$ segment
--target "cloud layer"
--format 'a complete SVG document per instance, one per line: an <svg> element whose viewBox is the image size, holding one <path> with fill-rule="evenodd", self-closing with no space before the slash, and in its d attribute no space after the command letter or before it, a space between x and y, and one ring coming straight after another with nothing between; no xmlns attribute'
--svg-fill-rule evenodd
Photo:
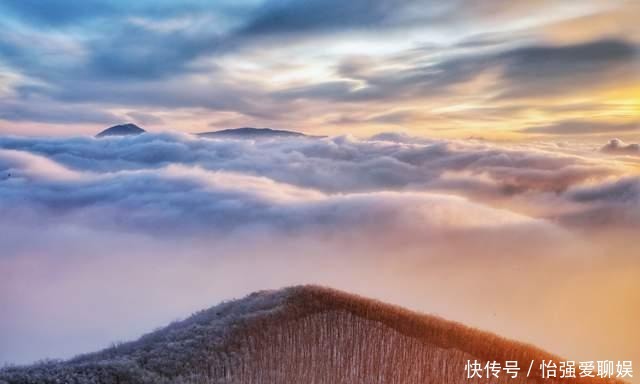
<svg viewBox="0 0 640 384"><path fill-rule="evenodd" d="M602 147L601 151L606 153L619 154L640 155L640 144L626 144L619 139L611 139L609 143Z"/></svg>
<svg viewBox="0 0 640 384"><path fill-rule="evenodd" d="M575 215L575 190L601 187L610 180L625 174L624 166L597 158L597 152L581 156L530 146L501 146L471 141L434 141L389 134L361 140L346 136L329 138L291 138L275 140L213 140L175 134L147 134L134 137L106 139L80 137L67 139L0 137L0 161L2 205L6 211L43 210L52 215L77 217L88 225L100 224L132 230L193 233L258 226L280 230L304 230L307 225L322 226L337 232L357 225L358 218L366 219L362 224L385 222L385 226L392 226L394 218L429 211L431 206L448 207L442 217L432 218L434 222L448 223L446 216L468 215L466 223L474 223L474 217L492 217L487 223L498 223L518 213L529 215L536 210L531 220L557 218L569 210ZM493 206L504 206L515 213L495 211L495 217L465 198ZM405 224L401 231L409 231L413 224Z"/></svg>
<svg viewBox="0 0 640 384"><path fill-rule="evenodd" d="M639 179L629 164L601 153L598 148L566 144L497 145L475 140L428 140L388 132L365 140L344 136L322 138L234 139L204 139L185 134L150 134L99 139L88 137L42 138L0 137L0 231L5 235L0 250L0 306L7 309L0 321L0 361L25 362L44 357L65 357L127 338L220 300L254 290L300 283L320 283L376 297L475 325L540 345L566 355L612 359L632 352L636 342L610 332L595 331L605 322L621 328L628 319L640 319L640 310L626 301L609 301L607 315L571 328L577 313L588 320L594 316L587 302L593 296L628 297L628 288L638 286L633 273L640 268L628 251L629 236L640 223ZM576 297L576 286L583 290L578 308L565 309L566 297ZM589 282L605 274L621 284L595 286ZM549 305L557 315L551 322L546 316ZM541 290L539 281L558 281ZM581 341L598 339L597 349ZM497 299L479 306L485 296ZM548 331L550 322L558 329Z"/></svg>

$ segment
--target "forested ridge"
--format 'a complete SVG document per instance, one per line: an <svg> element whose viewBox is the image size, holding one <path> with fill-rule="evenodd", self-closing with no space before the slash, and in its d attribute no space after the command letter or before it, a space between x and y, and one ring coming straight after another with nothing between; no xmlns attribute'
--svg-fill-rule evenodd
<svg viewBox="0 0 640 384"><path fill-rule="evenodd" d="M381 383L438 383L552 382L605 383L604 379L541 379L536 369L528 380L523 371L516 380L505 374L493 379L468 379L464 370L467 360L506 362L516 360L525 372L532 360L563 360L532 346L512 341L453 322L327 288L312 286L300 286L274 291L257 292L239 300L224 303L197 313L189 318L143 336L138 340L113 346L98 352L82 355L66 361L51 361L24 367L9 367L0 371L0 384L53 383L103 383L107 384L180 383L206 384L221 383L315 383L319 384L354 383L370 384Z"/></svg>

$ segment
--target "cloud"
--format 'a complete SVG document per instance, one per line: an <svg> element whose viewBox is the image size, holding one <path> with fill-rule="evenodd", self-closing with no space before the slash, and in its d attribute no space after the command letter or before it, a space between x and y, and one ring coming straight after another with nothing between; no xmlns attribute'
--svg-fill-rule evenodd
<svg viewBox="0 0 640 384"><path fill-rule="evenodd" d="M503 98L516 97L528 97L544 95L557 92L568 93L597 86L614 84L618 85L630 79L638 79L637 74L634 70L634 62L638 54L637 46L623 40L601 40L577 44L558 46L532 46L520 48L498 55L497 59L506 65L503 74L504 79L509 82L511 86L501 94Z"/></svg>
<svg viewBox="0 0 640 384"><path fill-rule="evenodd" d="M640 144L625 144L622 140L618 139L611 139L606 145L601 148L602 152L613 154L626 154L631 155L635 154L640 155Z"/></svg>
<svg viewBox="0 0 640 384"><path fill-rule="evenodd" d="M88 63L83 63L90 72L90 76L116 81L130 79L142 80L174 77L205 69L192 65L195 60L202 56L215 52L220 44L217 32L208 30L199 26L168 32L150 30L136 25L127 24L121 26L115 31L108 35L94 40L88 45L89 53Z"/></svg>
<svg viewBox="0 0 640 384"><path fill-rule="evenodd" d="M243 35L264 35L290 33L303 34L311 32L344 30L351 28L357 28L380 27L398 20L399 16L411 9L418 11L420 2L413 0L392 1L388 0L377 0L373 1L357 0L346 3L335 0L327 1L312 0L303 2L277 0L275 1L267 1L258 11L255 16L239 33ZM404 14L406 20L408 15Z"/></svg>
<svg viewBox="0 0 640 384"><path fill-rule="evenodd" d="M157 20L164 20L182 16L200 13L217 13L232 17L233 12L243 8L239 5L232 6L232 2L220 1L215 4L203 3L197 0L189 0L183 1L178 4L170 1L150 1L144 0L133 3L119 0L112 1L108 0L96 0L90 5L83 3L68 4L63 0L50 0L46 4L33 0L7 0L2 3L0 9L26 23L56 28L89 24L95 26L96 21L126 21L130 18L143 16Z"/></svg>
<svg viewBox="0 0 640 384"><path fill-rule="evenodd" d="M148 125L163 124L164 120L161 118L152 114L141 112L130 112L126 115L130 117L136 122L141 125Z"/></svg>
<svg viewBox="0 0 640 384"><path fill-rule="evenodd" d="M497 223L522 221L523 225L536 225L536 217L528 217L530 212L537 211L540 218L555 217L557 211L566 210L574 199L565 195L578 187L598 183L621 174L619 169L582 156L564 154L559 147L556 153L532 147L508 147L476 142L428 140L395 134L382 134L367 140L343 137L266 140L200 139L190 135L148 133L140 136L100 140L88 137L64 138L0 137L3 159L13 159L0 168L5 175L0 184L0 192L6 216L31 218L37 212L51 216L65 217L87 227L181 236L216 232L257 231L292 233L311 231L334 233L384 230L389 233L439 233L476 228L490 230ZM504 211L493 211L484 204L507 207L524 215L519 219ZM555 196L550 206L548 195ZM582 210L587 211L593 207L588 204ZM454 217L466 217L460 222Z"/></svg>
<svg viewBox="0 0 640 384"><path fill-rule="evenodd" d="M640 204L640 179L636 177L629 177L617 181L595 186L577 188L570 193L573 200L584 203L589 202L629 203Z"/></svg>
<svg viewBox="0 0 640 384"><path fill-rule="evenodd" d="M638 262L631 249L638 227L638 181L620 157L605 157L583 144L549 145L425 139L390 133L363 140L344 136L315 139L248 140L198 139L188 134L152 134L99 140L88 137L33 138L0 136L0 308L0 361L26 362L47 356L66 357L138 335L192 311L249 291L298 283L321 283L414 307L536 344L579 360L636 359L638 340L624 333L640 321L640 312L629 292L638 292ZM409 130L442 116L447 128L478 131L477 122L523 126L516 118L552 114L564 125L546 129L586 134L629 127L579 125L573 119L597 108L598 116L619 116L630 111L628 100L611 100L598 91L616 89L616 97L637 84L637 38L628 34L589 33L587 38L568 40L539 35L541 25L578 14L599 14L601 5L585 1L567 8L558 2L502 1L490 2L342 1L97 1L92 3L9 1L0 3L0 47L3 130L17 132L30 122L111 124L113 118L158 123L191 131L200 121L247 120L313 131L328 121L350 124L403 124ZM565 96L591 102L566 104Z"/></svg>
<svg viewBox="0 0 640 384"><path fill-rule="evenodd" d="M325 34L338 33L347 34L352 31L393 30L410 30L419 26L427 25L434 29L444 29L448 26L458 26L463 19L465 24L475 26L489 20L494 21L534 14L555 11L556 3L544 1L529 2L521 1L495 1L490 4L479 5L471 1L453 1L445 4L429 0L356 0L346 3L335 0L325 1L314 0L302 2L287 0L271 0L264 2L251 13L245 26L241 28L239 34L244 35L280 35L293 34L304 37L311 34Z"/></svg>
<svg viewBox="0 0 640 384"><path fill-rule="evenodd" d="M8 182L10 178L12 182L17 178L23 178L51 180L77 180L81 178L81 173L66 168L44 157L32 154L28 152L9 150L0 150L0 170L3 174L2 180Z"/></svg>
<svg viewBox="0 0 640 384"><path fill-rule="evenodd" d="M614 168L575 156L559 155L531 148L519 149L472 142L416 139L409 136L386 135L376 136L373 141L341 136L321 139L311 138L293 138L271 141L197 139L189 135L161 134L148 134L135 137L128 137L113 141L79 137L71 139L0 137L0 147L37 153L77 170L93 172L115 172L125 170L155 169L171 165L198 166L211 171L227 171L267 177L276 181L330 193L367 192L383 189L420 189L448 174L468 174L474 177L487 177L497 185L521 192L532 190L547 191L558 191L574 184L617 174Z"/></svg>
<svg viewBox="0 0 640 384"><path fill-rule="evenodd" d="M571 135L594 134L617 132L632 132L640 130L640 122L620 123L602 122L586 120L569 120L565 121L562 121L548 125L539 126L527 128L521 131L528 133L550 134L561 135Z"/></svg>
<svg viewBox="0 0 640 384"><path fill-rule="evenodd" d="M10 0L3 2L2 9L28 21L35 22L44 23L48 25L60 25L72 22L83 21L97 17L108 17L119 11L116 2L104 1L97 1L90 5L85 3L68 4L63 1L55 0L45 3L38 2L37 0L27 0L23 1L15 0Z"/></svg>
<svg viewBox="0 0 640 384"><path fill-rule="evenodd" d="M211 121L213 113L232 113L245 120L315 128L328 121L365 128L370 124L412 125L435 116L456 120L456 116L445 116L434 107L420 109L422 114L409 112L419 103L454 105L469 97L481 99L485 112L496 103L521 99L580 93L627 84L637 78L633 64L637 50L633 43L622 38L566 44L548 42L515 33L506 26L489 34L484 25L487 15L522 17L533 12L531 4L498 2L489 6L475 6L463 1L444 5L428 2L405 1L299 2L281 0L261 2L158 2L97 2L95 8L78 5L59 7L57 2L37 7L30 2L5 2L0 23L5 31L0 38L3 65L11 75L10 98L4 100L12 109L4 113L4 121L63 123L73 119L70 109L93 111L78 113L78 122L101 122L130 108L144 109L173 108L163 119L173 126L187 126L182 117ZM453 33L462 13L471 27L471 33ZM502 105L498 119L519 113ZM493 79L470 91L467 87L487 76ZM480 110L465 119L476 122L484 118ZM396 44L398 34L410 34L411 40ZM35 102L50 113L39 115L32 108ZM327 46L326 54L318 55L317 46ZM551 3L537 5L548 10L555 7ZM346 49L341 45L358 47L364 44L363 49ZM380 49L368 48L373 41ZM368 104L365 109L354 104Z"/></svg>
<svg viewBox="0 0 640 384"><path fill-rule="evenodd" d="M516 214L489 209L458 198L421 193L402 193L380 192L347 194L343 196L329 196L256 177L223 172L209 172L199 169L185 169L180 166L156 171L151 175L144 172L126 172L108 177L66 183L59 181L44 183L30 182L30 191L21 193L11 189L11 185L3 186L3 212L12 214L16 220L29 216L31 212L22 213L21 209L37 208L40 217L51 216L95 228L116 231L130 231L167 236L223 236L228 233L254 231L272 233L307 233L311 231L335 235L345 231L356 233L385 232L394 236L410 236L419 228L431 237L446 231L470 229L488 229L521 225L543 228L543 224ZM4 184L18 183L21 172L13 171L11 179L3 180Z"/></svg>
<svg viewBox="0 0 640 384"><path fill-rule="evenodd" d="M564 215L561 220L569 225L595 228L608 228L612 230L619 228L626 230L637 228L640 223L640 178L632 176L606 183L590 186L576 187L570 191L569 198L582 206L581 210Z"/></svg>
<svg viewBox="0 0 640 384"><path fill-rule="evenodd" d="M425 146L414 152L398 143L364 142L343 139L295 139L265 143L239 140L213 140L176 136L147 134L134 138L100 140L89 138L63 140L6 138L1 146L17 149L1 150L0 157L13 161L2 167L9 176L0 183L3 210L19 218L21 209L25 209L29 218L31 210L71 219L89 226L156 232L202 233L254 227L287 231L304 230L310 226L321 231L335 231L374 226L383 221L386 229L398 227L397 233L410 233L414 227L435 230L482 226L494 227L500 223L535 222L511 213L492 210L456 197L433 194L410 185L436 180L443 172L467 167L471 160L449 152L443 143ZM530 175L528 170L515 180L513 175L506 176L505 164L509 158L488 160L486 172L526 188L547 188L539 183L551 175ZM451 159L438 170L432 169L426 163L446 162L447 155ZM550 179L576 181L567 175L570 170ZM409 189L405 192L386 192L398 188ZM463 213L466 218L463 222L454 219ZM333 168L334 172L324 173L323 168ZM174 228L174 222L181 222L179 230ZM126 219L120 216L127 211Z"/></svg>
<svg viewBox="0 0 640 384"><path fill-rule="evenodd" d="M362 60L347 59L338 66L337 72L361 83L356 84L349 80L324 82L290 89L277 93L281 98L306 98L358 102L377 100L409 100L417 98L438 97L455 93L454 86L468 82L485 73L496 72L498 77L491 91L496 98L509 99L528 97L533 98L550 94L565 94L589 90L596 86L611 86L638 79L634 63L638 51L634 44L621 40L601 40L584 43L563 45L530 45L504 48L498 52L481 50L465 54L447 55L437 61L429 60L431 51L421 52L427 64L412 65L405 69L396 69L403 64L394 60L366 61L366 67L391 67L387 70L364 70Z"/></svg>
<svg viewBox="0 0 640 384"><path fill-rule="evenodd" d="M15 21L6 17L0 20L10 32L0 40L0 52L21 71L25 71L54 86L63 81L73 82L71 77L84 81L111 81L164 79L211 71L211 67L197 62L203 57L210 58L258 44L262 37L290 30L302 36L305 30L339 27L344 23L354 26L377 23L399 13L410 5L415 5L415 0L407 0L405 5L383 0L373 2L355 1L348 4L315 1L301 3L277 0L265 2L260 6L230 2L220 2L213 4L191 1L174 4L167 2L153 3L144 1L135 3L98 1L92 8L82 5L62 6L55 1L44 6L34 4L30 1L22 2L10 1L3 4L5 9L27 25L36 20L58 28L71 25L92 31L82 38L63 29L54 34L59 41L75 42L81 49L83 54L67 57L62 61L54 55L46 55L55 59L42 63L43 52L60 51L61 45L26 45L24 40L48 39L49 33L31 25L27 27L16 27Z"/></svg>
<svg viewBox="0 0 640 384"><path fill-rule="evenodd" d="M8 101L0 104L0 119L17 122L25 121L51 123L77 124L98 123L107 125L116 123L122 120L120 117L101 108L84 104L80 106L71 106L63 103L49 102L48 100L40 101L36 99L22 102L16 102Z"/></svg>
<svg viewBox="0 0 640 384"><path fill-rule="evenodd" d="M0 246L0 304L8 314L0 318L0 361L27 362L47 356L64 357L102 347L115 340L127 339L222 299L260 289L305 282L320 283L364 293L541 344L563 353L576 353L575 340L602 340L591 352L627 351L636 341L599 332L601 321L583 324L578 333L565 336L577 313L588 319L593 314L587 304L566 308L567 297L620 297L637 283L637 263L628 257L628 237L608 237L614 227L632 231L638 226L631 213L637 212L637 180L621 178L615 160L570 147L433 140L389 133L363 140L350 137L286 138L271 140L201 139L188 134L150 134L97 140L91 137L41 138L0 136L0 232L5 235ZM639 319L635 307L607 301L611 324ZM551 304L562 332L549 336L547 310ZM592 218L597 211L628 212L602 224ZM621 286L592 284L593 279L604 274ZM563 284L540 287L540 279L552 277ZM496 315L511 326L496 325ZM477 279L479 271L493 278ZM573 230L588 227L588 235ZM65 298L64 311L60 310L60 297ZM513 307L512 299L527 305Z"/></svg>

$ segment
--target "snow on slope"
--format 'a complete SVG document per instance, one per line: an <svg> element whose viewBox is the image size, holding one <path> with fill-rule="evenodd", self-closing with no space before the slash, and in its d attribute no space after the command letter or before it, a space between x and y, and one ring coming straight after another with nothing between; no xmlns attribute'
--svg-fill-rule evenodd
<svg viewBox="0 0 640 384"><path fill-rule="evenodd" d="M505 339L432 316L420 314L390 305L325 288L310 286L300 286L274 291L264 291L252 294L240 300L223 303L133 341L63 362L49 362L26 367L6 368L0 372L0 383L204 383L316 383L320 384L355 383L371 384L456 383L537 382L551 383L563 381L559 379L542 380L535 371L528 380L522 373L516 380L504 374L498 379L467 379L464 369L467 360L496 361L517 360L525 372L531 360L562 360L537 348ZM605 383L599 379L578 379L571 382L586 383Z"/></svg>

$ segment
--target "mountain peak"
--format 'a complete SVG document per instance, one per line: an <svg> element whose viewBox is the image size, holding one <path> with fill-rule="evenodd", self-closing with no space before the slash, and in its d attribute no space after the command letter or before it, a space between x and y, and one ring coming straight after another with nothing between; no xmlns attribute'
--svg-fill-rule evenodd
<svg viewBox="0 0 640 384"><path fill-rule="evenodd" d="M279 383L369 383L376 384L399 383L415 384L429 382L467 383L464 370L466 361L515 361L525 370L532 360L563 361L558 357L536 348L433 316L418 313L392 305L327 288L315 286L297 286L279 290L256 292L241 299L223 303L197 313L188 318L143 336L138 340L117 345L99 352L83 355L67 361L43 363L25 367L10 367L0 370L0 383L63 382L70 377L81 377L88 382L113 383ZM575 383L607 384L606 380L576 378ZM530 382L544 383L538 372L531 372ZM500 376L496 383L510 383L510 377Z"/></svg>
<svg viewBox="0 0 640 384"><path fill-rule="evenodd" d="M122 124L113 126L103 131L96 135L97 138L112 136L119 136L138 135L146 132L145 130L134 124L130 123L125 123L127 124Z"/></svg>
<svg viewBox="0 0 640 384"><path fill-rule="evenodd" d="M250 138L259 138L282 137L298 137L307 136L302 133L293 131L266 128L243 127L239 128L234 128L208 132L199 133L198 136L215 138L218 137L227 137Z"/></svg>

